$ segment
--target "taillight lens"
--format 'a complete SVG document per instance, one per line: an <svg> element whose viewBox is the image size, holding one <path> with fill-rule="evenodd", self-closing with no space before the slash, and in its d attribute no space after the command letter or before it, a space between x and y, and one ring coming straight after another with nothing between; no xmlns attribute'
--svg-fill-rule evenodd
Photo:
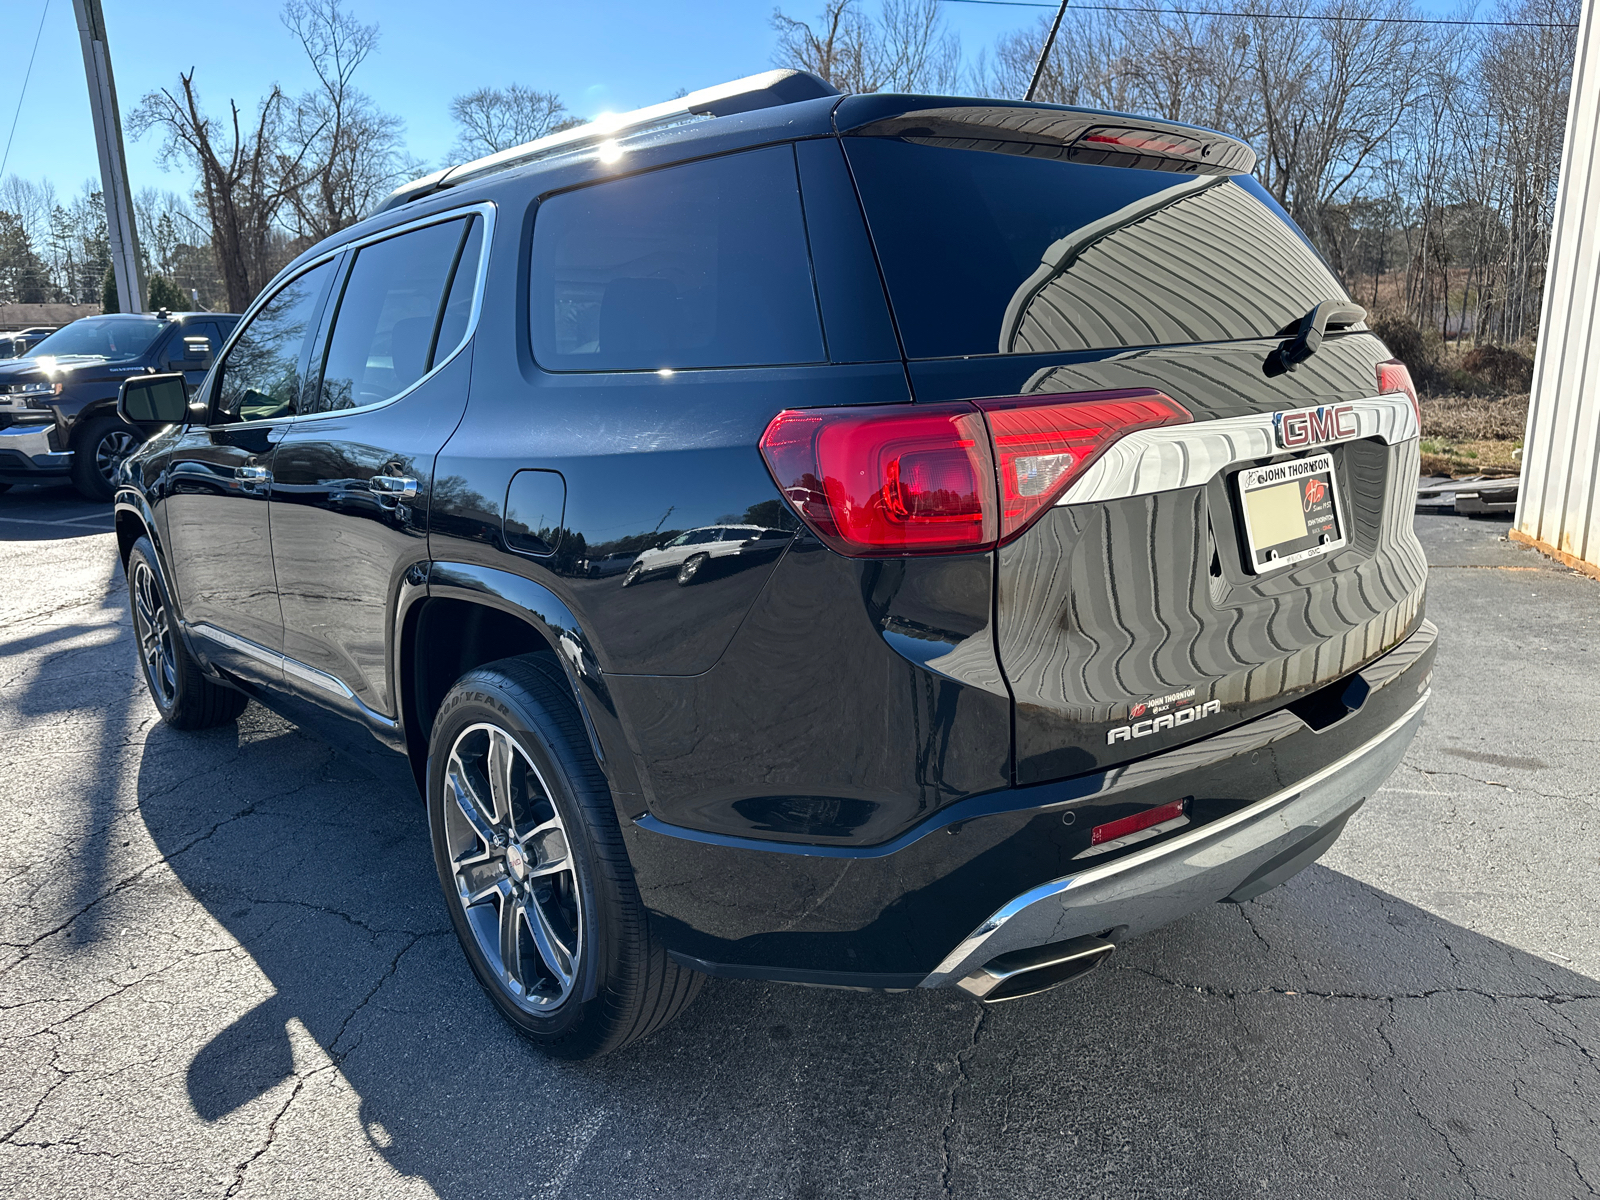
<svg viewBox="0 0 1600 1200"><path fill-rule="evenodd" d="M1379 394L1403 393L1410 399L1416 416L1419 430L1421 424L1419 400L1409 371L1405 364L1399 360L1388 360L1377 364L1376 370Z"/></svg>
<svg viewBox="0 0 1600 1200"><path fill-rule="evenodd" d="M760 446L774 477L808 525L827 545L846 555L862 555L973 550L994 544L997 534L994 470L982 414L965 403L949 405L897 405L824 410L785 410L771 421Z"/></svg>
<svg viewBox="0 0 1600 1200"><path fill-rule="evenodd" d="M1116 440L1137 430L1192 421L1191 415L1169 396L1151 389L1080 393L1067 400L1057 397L1042 401L981 400L976 403L985 411L990 425L999 474L1002 504L1001 539L1006 540L1022 532L1047 508L1054 504L1077 477Z"/></svg>
<svg viewBox="0 0 1600 1200"><path fill-rule="evenodd" d="M1115 440L1134 430L1190 421L1190 414L1162 392L1141 389L1022 400L1011 398L933 405L902 405L784 411L772 420L760 442L772 475L809 527L832 549L853 556L982 550L1022 533Z"/></svg>

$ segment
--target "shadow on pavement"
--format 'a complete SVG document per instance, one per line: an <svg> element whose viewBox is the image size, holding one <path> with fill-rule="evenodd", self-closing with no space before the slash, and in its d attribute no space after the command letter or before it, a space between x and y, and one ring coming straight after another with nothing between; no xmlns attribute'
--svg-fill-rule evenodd
<svg viewBox="0 0 1600 1200"><path fill-rule="evenodd" d="M15 486L0 495L0 541L55 541L108 532L114 528L114 517L111 503L86 500L69 484L40 485L28 484Z"/></svg>
<svg viewBox="0 0 1600 1200"><path fill-rule="evenodd" d="M849 993L714 980L677 1024L617 1057L590 1065L547 1062L513 1036L475 986L445 919L416 797L383 794L353 766L287 726L251 734L151 732L137 783L143 820L180 880L252 957L276 993L197 1048L186 1078L196 1112L213 1122L308 1069L291 1048L290 1027L304 1026L355 1092L372 1151L450 1200L494 1196L718 1196L1337 1195L1582 1195L1600 1176L1600 1078L1586 1047L1600 1042L1600 984L1317 866L1246 907L1218 906L1125 947L1115 966L1047 996L987 1010L945 993Z"/></svg>

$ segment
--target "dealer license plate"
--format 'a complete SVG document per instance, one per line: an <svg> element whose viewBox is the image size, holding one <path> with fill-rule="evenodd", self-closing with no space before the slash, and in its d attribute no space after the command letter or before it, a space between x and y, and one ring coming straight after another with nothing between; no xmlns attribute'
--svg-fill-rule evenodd
<svg viewBox="0 0 1600 1200"><path fill-rule="evenodd" d="M1346 542L1332 456L1325 453L1239 472L1238 481L1248 541L1249 561L1258 574L1292 565L1345 546Z"/></svg>

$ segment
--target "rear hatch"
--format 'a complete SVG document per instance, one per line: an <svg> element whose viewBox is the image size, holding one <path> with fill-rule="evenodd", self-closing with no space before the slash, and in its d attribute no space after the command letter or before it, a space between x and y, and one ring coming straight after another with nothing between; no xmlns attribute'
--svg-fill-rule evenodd
<svg viewBox="0 0 1600 1200"><path fill-rule="evenodd" d="M1045 502L996 552L995 638L999 660L1014 697L1017 783L1053 780L1167 750L1301 700L1312 722L1328 718L1316 695L1404 640L1421 620L1427 567L1410 519L1418 467L1416 406L1381 342L1350 314L1292 371L1273 356L1317 305L1349 298L1325 262L1249 172L1254 157L1245 145L1205 130L1068 109L898 97L850 97L836 116L902 337L917 402L1035 398L1040 421L1122 422L1078 438L1078 456L1005 456L1001 427L994 427L1008 506L1031 487Z"/></svg>

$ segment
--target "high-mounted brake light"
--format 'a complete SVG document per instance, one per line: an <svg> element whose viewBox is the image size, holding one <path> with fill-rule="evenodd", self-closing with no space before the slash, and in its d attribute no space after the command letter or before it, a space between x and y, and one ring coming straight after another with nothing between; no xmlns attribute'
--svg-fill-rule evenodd
<svg viewBox="0 0 1600 1200"><path fill-rule="evenodd" d="M1192 416L1171 398L1151 389L1137 389L1022 399L1008 398L930 405L894 405L784 411L771 421L760 442L773 477L805 522L829 547L849 556L943 553L986 549L1020 534L1065 493L1075 479L1117 439L1135 430L1190 421Z"/></svg>
<svg viewBox="0 0 1600 1200"><path fill-rule="evenodd" d="M1376 369L1379 394L1403 393L1410 399L1416 416L1419 430L1421 425L1420 402L1407 366L1401 360L1393 359L1378 363Z"/></svg>

